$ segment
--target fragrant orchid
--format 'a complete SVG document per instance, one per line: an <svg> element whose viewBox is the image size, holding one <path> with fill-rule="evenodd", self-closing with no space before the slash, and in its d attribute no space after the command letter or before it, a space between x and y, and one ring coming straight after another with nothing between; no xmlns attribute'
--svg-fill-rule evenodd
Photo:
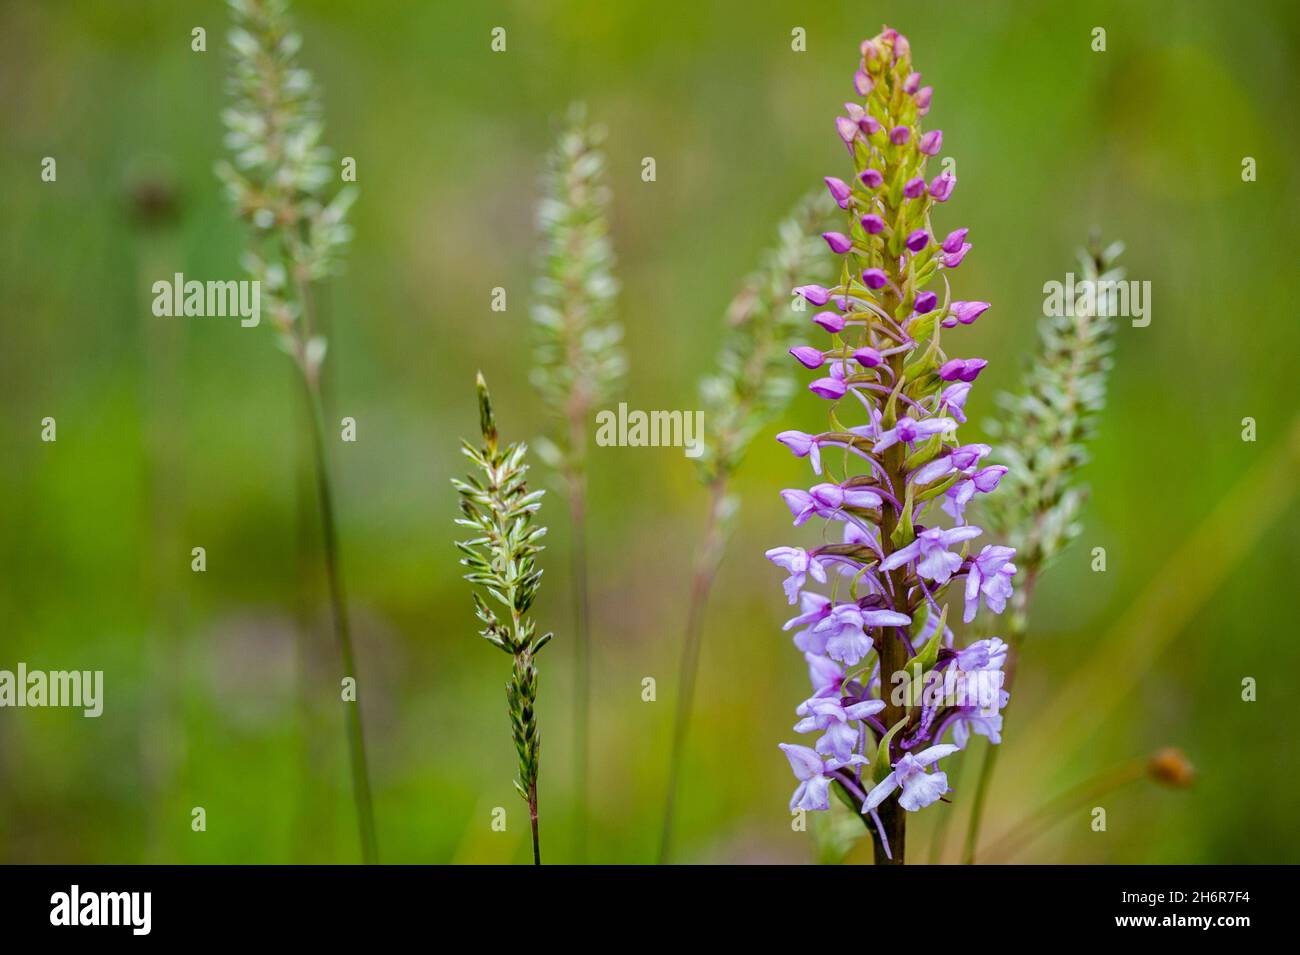
<svg viewBox="0 0 1300 955"><path fill-rule="evenodd" d="M844 225L823 235L840 273L836 285L802 284L792 291L817 309L810 324L830 337L829 348L813 343L790 349L796 365L816 372L809 389L829 404L829 425L823 432L783 431L776 439L811 465L818 482L781 492L796 524L839 521L845 529L817 547L773 547L767 556L787 571L786 596L801 612L784 624L807 661L814 694L797 708L796 732L821 734L813 747L781 744L798 781L791 810L826 810L831 787L860 809L876 835L876 862L904 860L905 814L938 802L949 790L946 774L936 765L976 734L999 740L1006 645L995 637L955 649L945 601L949 583L965 579L964 622L970 622L982 605L1000 612L1012 592L1014 550L991 543L972 558L969 543L984 531L964 520L964 508L976 493L991 493L1006 472L1005 466L981 466L991 447L959 440L969 389L988 363L977 357L948 358L940 334L972 324L991 306L985 301L951 299L945 278L971 251L967 228L936 233L930 216L954 194L956 176L926 168L945 144L941 131L920 128L933 96L913 69L907 39L889 28L865 43L852 87L862 100L848 104L834 126L853 159L853 175L825 177L826 187L844 215ZM923 684L943 689L937 696L919 691Z"/></svg>

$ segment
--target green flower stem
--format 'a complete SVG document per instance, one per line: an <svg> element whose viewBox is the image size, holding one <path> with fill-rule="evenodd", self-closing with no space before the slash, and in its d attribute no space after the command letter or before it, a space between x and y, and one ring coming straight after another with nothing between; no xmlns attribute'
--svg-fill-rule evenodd
<svg viewBox="0 0 1300 955"><path fill-rule="evenodd" d="M359 681L357 676L344 587L341 575L332 486L324 440L324 416L319 369L306 358L306 343L313 334L313 303L309 281L302 268L295 268L295 284L301 309L301 321L294 325L295 358L304 390L311 427L311 441L322 532L322 545L334 632L339 648L343 677L352 678L357 689L357 698L346 707L345 728L348 741L354 800L356 806L363 861L366 865L378 863L378 847L361 712ZM293 255L300 256L304 253L290 232L287 244Z"/></svg>
<svg viewBox="0 0 1300 955"><path fill-rule="evenodd" d="M702 639L703 622L708 599L716 576L724 543L723 514L726 504L727 478L719 475L711 485L710 504L703 547L695 564L679 678L679 689L675 712L668 787L658 859L659 864L666 864L670 856L675 807L682 761L689 728Z"/></svg>
<svg viewBox="0 0 1300 955"><path fill-rule="evenodd" d="M573 539L571 555L573 613L575 632L574 775L576 825L575 829L574 856L576 862L583 863L586 857L587 801L589 746L591 648L589 620L589 597L587 563L585 476L577 472L571 472L567 481Z"/></svg>
<svg viewBox="0 0 1300 955"><path fill-rule="evenodd" d="M245 264L265 293L264 305L283 348L293 357L305 390L332 618L344 675L355 680L355 664L339 558L332 489L326 452L320 374L327 343L314 332L310 282L324 278L338 265L351 234L345 215L356 194L351 186L332 191L333 172L328 151L321 143L320 100L309 73L296 63L302 38L290 28L285 0L229 0L235 21L229 39L232 55L232 105L221 113L232 158L217 168L238 216L254 226ZM363 860L376 863L378 852L359 701L347 707L346 725Z"/></svg>
<svg viewBox="0 0 1300 955"><path fill-rule="evenodd" d="M323 421L318 378L304 371L302 377L311 418L313 453L323 539L323 549L335 636L339 647L343 676L352 678L358 684L344 589L340 568L332 489L324 443ZM378 863L378 847L361 712L359 688L356 700L346 706L346 730L349 747L353 791L357 812L363 861L367 864Z"/></svg>

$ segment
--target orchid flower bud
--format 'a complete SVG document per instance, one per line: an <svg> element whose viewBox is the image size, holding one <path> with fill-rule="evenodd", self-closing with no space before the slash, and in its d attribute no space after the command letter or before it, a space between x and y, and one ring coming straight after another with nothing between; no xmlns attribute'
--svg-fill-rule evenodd
<svg viewBox="0 0 1300 955"><path fill-rule="evenodd" d="M819 307L825 305L830 299L830 294L829 290L819 285L805 285L794 288L794 293L798 294L811 304Z"/></svg>
<svg viewBox="0 0 1300 955"><path fill-rule="evenodd" d="M1002 478L1009 470L1006 466L998 465L991 465L977 471L971 478L977 490L982 493L990 493L997 488Z"/></svg>
<svg viewBox="0 0 1300 955"><path fill-rule="evenodd" d="M914 253L919 252L924 249L929 242L929 233L924 229L918 229L909 234L905 242L906 247Z"/></svg>
<svg viewBox="0 0 1300 955"><path fill-rule="evenodd" d="M877 214L872 213L866 215L861 218L860 222L865 232L870 235L874 235L879 233L884 230L885 225L884 220Z"/></svg>
<svg viewBox="0 0 1300 955"><path fill-rule="evenodd" d="M958 267L972 247L972 243L963 243L956 251L942 255L941 261L944 267L949 269Z"/></svg>
<svg viewBox="0 0 1300 955"><path fill-rule="evenodd" d="M955 327L959 323L965 325L971 324L990 307L990 303L978 301L955 301L950 304L950 313L942 321L943 326L949 328Z"/></svg>
<svg viewBox="0 0 1300 955"><path fill-rule="evenodd" d="M879 366L883 360L881 353L877 349L870 347L864 347L854 350L853 357L863 368L871 368Z"/></svg>
<svg viewBox="0 0 1300 955"><path fill-rule="evenodd" d="M852 247L852 240L847 236L842 233L836 232L825 232L821 237L825 240L831 251L837 254L843 254L849 251Z"/></svg>
<svg viewBox="0 0 1300 955"><path fill-rule="evenodd" d="M941 149L943 138L942 130L933 130L924 134L919 141L918 146L919 151L930 156L936 155Z"/></svg>
<svg viewBox="0 0 1300 955"><path fill-rule="evenodd" d="M868 268L862 274L862 279L864 284L870 289L877 290L885 286L888 280L884 270L877 268Z"/></svg>
<svg viewBox="0 0 1300 955"><path fill-rule="evenodd" d="M851 187L841 179L828 176L823 179L831 195L841 209L846 209L851 193Z"/></svg>
<svg viewBox="0 0 1300 955"><path fill-rule="evenodd" d="M987 365L987 361L983 359L951 359L943 364L938 371L939 377L945 381L956 381L973 382Z"/></svg>
<svg viewBox="0 0 1300 955"><path fill-rule="evenodd" d="M954 253L960 249L970 229L964 227L953 231L945 238L942 244L942 250L947 253Z"/></svg>
<svg viewBox="0 0 1300 955"><path fill-rule="evenodd" d="M890 130L889 137L891 142L895 145L902 145L908 142L911 135L911 131L910 127L904 126L895 126Z"/></svg>
<svg viewBox="0 0 1300 955"><path fill-rule="evenodd" d="M789 353L798 361L807 368L814 369L821 367L826 360L822 351L811 346L796 346L789 349Z"/></svg>
<svg viewBox="0 0 1300 955"><path fill-rule="evenodd" d="M926 184L923 177L917 176L907 181L903 190L903 195L909 199L915 199L925 194L926 190Z"/></svg>
<svg viewBox="0 0 1300 955"><path fill-rule="evenodd" d="M958 381L965 366L965 360L961 359L951 359L939 367L937 374L943 381Z"/></svg>
<svg viewBox="0 0 1300 955"><path fill-rule="evenodd" d="M830 400L836 400L843 397L847 390L847 386L840 380L830 377L815 380L809 384L809 390L820 397Z"/></svg>
<svg viewBox="0 0 1300 955"><path fill-rule="evenodd" d="M872 168L868 168L859 175L860 180L870 189L875 189L879 187L883 184L883 175L877 170Z"/></svg>
<svg viewBox="0 0 1300 955"><path fill-rule="evenodd" d="M812 321L819 326L832 333L837 333L843 330L845 326L845 319L841 314L830 311L824 311L818 313L813 317Z"/></svg>
<svg viewBox="0 0 1300 955"><path fill-rule="evenodd" d="M955 175L949 171L944 171L933 179L930 185L930 194L936 201L944 202L951 196L956 180Z"/></svg>
<svg viewBox="0 0 1300 955"><path fill-rule="evenodd" d="M906 36L900 34L896 34L893 45L894 51L894 59L896 62L909 56L910 52L910 44Z"/></svg>
<svg viewBox="0 0 1300 955"><path fill-rule="evenodd" d="M937 304L937 294L932 291L926 291L917 295L914 302L914 309L917 314L926 314L934 310Z"/></svg>
<svg viewBox="0 0 1300 955"><path fill-rule="evenodd" d="M817 440L815 436L807 433L795 430L787 430L776 435L776 440L786 446L797 457L804 457L817 447Z"/></svg>

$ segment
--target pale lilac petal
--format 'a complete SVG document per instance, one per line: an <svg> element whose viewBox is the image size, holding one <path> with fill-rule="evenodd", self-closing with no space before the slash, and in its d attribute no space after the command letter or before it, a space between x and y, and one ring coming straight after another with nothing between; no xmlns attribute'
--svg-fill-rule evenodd
<svg viewBox="0 0 1300 955"><path fill-rule="evenodd" d="M939 800L948 790L948 784L946 774L942 772L936 772L931 774L921 773L911 776L903 785L903 789L899 797L899 803L907 811L917 811L926 807Z"/></svg>
<svg viewBox="0 0 1300 955"><path fill-rule="evenodd" d="M895 774L891 773L883 780L871 789L863 803L862 812L868 813L873 811L899 786Z"/></svg>
<svg viewBox="0 0 1300 955"><path fill-rule="evenodd" d="M937 744L914 754L915 759L921 766L929 766L946 757L958 751L958 747L948 744Z"/></svg>
<svg viewBox="0 0 1300 955"><path fill-rule="evenodd" d="M797 779L805 781L821 775L824 764L822 758L810 747L794 744L780 743L779 747L785 754Z"/></svg>
<svg viewBox="0 0 1300 955"><path fill-rule="evenodd" d="M887 557L879 566L880 571L889 571L908 563L919 555L921 547L919 539L896 551Z"/></svg>
<svg viewBox="0 0 1300 955"><path fill-rule="evenodd" d="M851 720L862 720L881 712L885 707L885 703L880 700L865 700L845 708L845 712Z"/></svg>
<svg viewBox="0 0 1300 955"><path fill-rule="evenodd" d="M870 626L885 627L909 626L912 619L908 616L894 611L884 610L865 610L860 613L864 623Z"/></svg>

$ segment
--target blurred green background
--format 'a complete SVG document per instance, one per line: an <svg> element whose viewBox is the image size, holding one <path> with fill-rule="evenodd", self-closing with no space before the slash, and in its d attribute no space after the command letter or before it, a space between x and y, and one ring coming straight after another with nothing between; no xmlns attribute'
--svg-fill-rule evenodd
<svg viewBox="0 0 1300 955"><path fill-rule="evenodd" d="M1129 277L1152 282L1151 327L1121 327L1111 397L1087 473L1086 532L1041 584L985 832L996 835L1060 792L1167 743L1184 747L1200 774L1190 791L1139 782L1104 797L1109 830L1094 834L1082 806L1017 858L1039 862L1296 862L1296 745L1290 733L1300 655L1294 635L1299 328L1290 305L1296 275L1299 11L1294 3L978 3L423 2L303 0L294 6L308 65L324 89L328 144L357 159L361 191L347 271L328 288L330 419L356 417L360 440L332 447L383 859L393 862L523 862L528 842L502 695L509 661L479 639L452 545L459 438L475 433L473 372L484 369L506 434L529 439L545 427L527 381L538 175L558 117L576 97L606 126L632 408L690 408L717 351L725 305L795 198L848 165L831 123L849 90L859 42L886 22L909 34L961 183L936 225L971 227L975 250L956 275L956 295L995 303L962 346L991 360L968 409L976 432L1033 348L1044 282L1063 278L1090 226L1127 241ZM17 2L0 6L0 192L3 196L0 377L0 667L104 669L106 711L95 721L66 710L0 710L0 860L11 862L350 862L359 859L311 498L300 494L301 396L268 327L151 316L149 285L166 277L237 278L242 239L211 170L222 151L226 12L219 2ZM688 573L706 502L680 450L624 448L592 454L592 548L595 660L590 858L604 862L648 862L657 844ZM807 687L803 663L779 628L787 609L764 548L799 539L776 492L806 479L805 467L764 436L741 471L742 512L711 606L676 841L680 861L799 862L816 858L809 834L792 832L786 806L794 782L780 751ZM572 858L571 653L565 510L553 495L540 620L558 636L541 659L543 852L555 863ZM968 771L952 803L912 817L914 860L945 812L960 835L974 787ZM178 191L175 217L141 217L141 201L169 180ZM822 408L804 393L779 426L812 428ZM508 53L489 51L491 27L507 27ZM207 548L207 573L190 573L190 547ZM57 183L40 182L41 157L57 157ZM208 53L190 52L192 27L208 29ZM508 312L488 309L493 286L508 288ZM658 182L640 181L641 157L656 157ZM44 416L57 418L57 443L38 440ZM494 806L509 810L507 833L489 829ZM1241 182L1242 157L1258 160L1258 182ZM807 29L807 53L790 51L792 27ZM1245 676L1259 680L1258 702L1240 701ZM193 806L207 809L207 832L190 831ZM658 702L641 702L645 676L658 679ZM1243 417L1258 421L1258 442L1240 440ZM1096 546L1108 550L1106 573L1088 569ZM1107 29L1107 52L1089 49L1095 26ZM1178 555L1217 506L1219 520Z"/></svg>

